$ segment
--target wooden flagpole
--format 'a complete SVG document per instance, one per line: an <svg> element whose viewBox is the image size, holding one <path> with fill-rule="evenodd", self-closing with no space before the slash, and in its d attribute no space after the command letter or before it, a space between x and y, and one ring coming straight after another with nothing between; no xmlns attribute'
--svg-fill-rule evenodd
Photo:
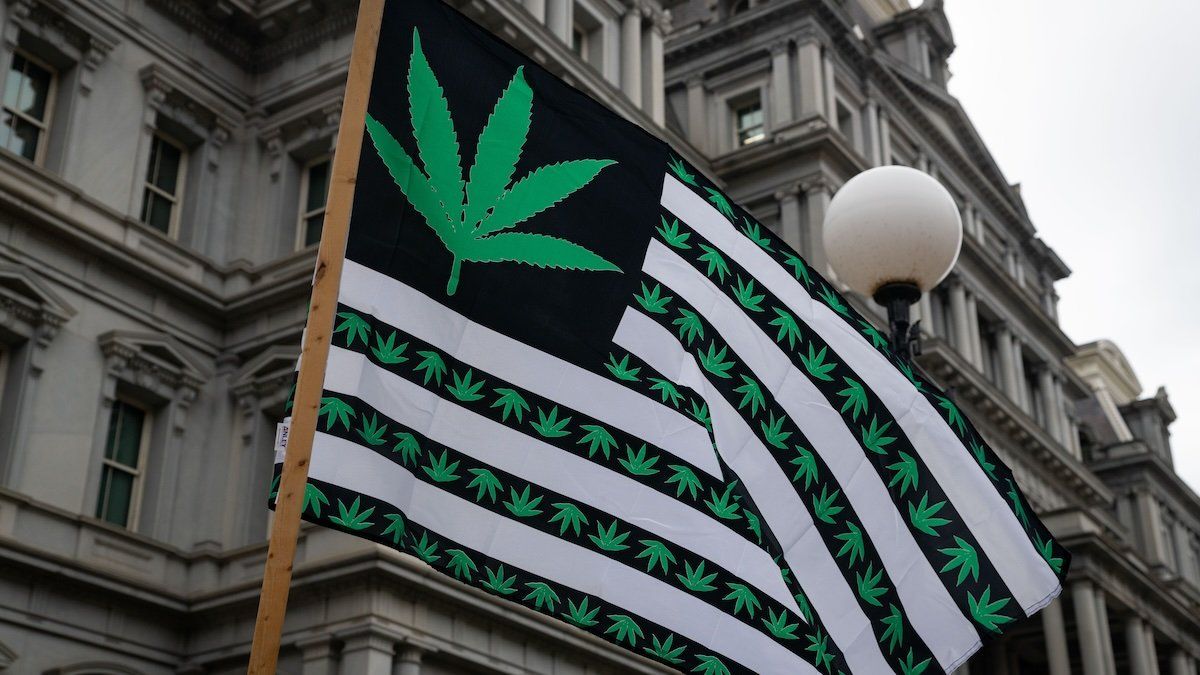
<svg viewBox="0 0 1200 675"><path fill-rule="evenodd" d="M361 0L350 61L322 233L311 295L310 309L303 343L291 425L270 538L248 669L250 675L275 675L311 454L327 361L363 137L366 111L375 61L385 0Z"/></svg>

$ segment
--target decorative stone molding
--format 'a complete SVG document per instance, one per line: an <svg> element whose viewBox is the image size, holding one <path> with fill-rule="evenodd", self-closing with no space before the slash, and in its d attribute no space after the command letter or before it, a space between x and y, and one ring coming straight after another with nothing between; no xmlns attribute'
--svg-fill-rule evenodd
<svg viewBox="0 0 1200 675"><path fill-rule="evenodd" d="M162 114L176 123L185 127L199 139L205 141L218 150L228 139L237 125L237 117L234 111L212 99L192 90L185 81L177 77L155 62L139 70L139 76L147 93L148 112ZM153 126L155 120L147 118L147 124Z"/></svg>
<svg viewBox="0 0 1200 675"><path fill-rule="evenodd" d="M81 65L79 86L85 95L91 92L95 72L119 41L117 36L90 19L80 16L70 8L70 4L59 0L16 0L9 5L9 22L5 29L4 39L6 49L10 51L18 44L20 31L24 31L60 49L66 57Z"/></svg>
<svg viewBox="0 0 1200 675"><path fill-rule="evenodd" d="M276 406L282 407L289 393L299 355L299 345L273 345L244 364L235 374L231 386L231 392L237 403L238 409L244 420L242 427L244 444L250 444L254 433L254 417L268 408Z"/></svg>
<svg viewBox="0 0 1200 675"><path fill-rule="evenodd" d="M265 124L259 136L270 162L270 177L276 181L282 173L285 155L303 153L304 148L315 145L324 146L331 151L337 135L343 99L340 94L335 97L322 97L310 102L303 107L281 113Z"/></svg>
<svg viewBox="0 0 1200 675"><path fill-rule="evenodd" d="M0 264L0 325L26 339L31 339L40 348L46 348L61 328L77 312L42 281L34 271L25 266Z"/></svg>
<svg viewBox="0 0 1200 675"><path fill-rule="evenodd" d="M112 384L104 391L105 398L114 399L117 380L132 385L166 401L174 403L171 423L178 434L186 427L186 410L195 399L208 376L188 357L175 339L165 334L124 331L111 331L100 336L98 342L105 359L105 370Z"/></svg>

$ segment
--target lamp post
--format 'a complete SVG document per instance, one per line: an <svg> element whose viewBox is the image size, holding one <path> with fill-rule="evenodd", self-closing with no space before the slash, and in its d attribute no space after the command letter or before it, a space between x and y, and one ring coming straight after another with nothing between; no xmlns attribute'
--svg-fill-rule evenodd
<svg viewBox="0 0 1200 675"><path fill-rule="evenodd" d="M911 360L911 344L916 338L910 319L910 307L944 278L956 262L962 244L962 226L957 206L948 191L928 174L902 166L884 166L868 170L849 180L832 198L825 217L823 237L826 254L837 276L853 290L870 297L888 310L891 349L904 360Z"/></svg>

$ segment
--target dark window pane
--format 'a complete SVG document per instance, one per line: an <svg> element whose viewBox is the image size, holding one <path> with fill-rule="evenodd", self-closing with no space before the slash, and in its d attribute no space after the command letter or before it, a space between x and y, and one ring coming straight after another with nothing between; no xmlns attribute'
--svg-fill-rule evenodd
<svg viewBox="0 0 1200 675"><path fill-rule="evenodd" d="M164 191L175 196L178 181L182 155L180 149L169 143L157 139L158 143L157 173L152 182Z"/></svg>
<svg viewBox="0 0 1200 675"><path fill-rule="evenodd" d="M330 163L326 161L310 166L308 173L308 186L305 207L305 212L310 212L322 208L326 201L329 178Z"/></svg>
<svg viewBox="0 0 1200 675"><path fill-rule="evenodd" d="M98 508L97 517L112 523L122 526L127 525L132 501L134 476L109 466L105 466L103 471L102 486Z"/></svg>
<svg viewBox="0 0 1200 675"><path fill-rule="evenodd" d="M173 203L148 188L145 192L141 221L165 233L169 233Z"/></svg>
<svg viewBox="0 0 1200 675"><path fill-rule="evenodd" d="M137 467L145 418L145 414L142 410L118 400L114 403L110 419L110 425L105 456L110 459L132 468Z"/></svg>
<svg viewBox="0 0 1200 675"><path fill-rule="evenodd" d="M37 65L27 61L25 68L26 75L18 104L19 110L39 120L44 120L47 110L47 106L52 78L52 74L47 70Z"/></svg>
<svg viewBox="0 0 1200 675"><path fill-rule="evenodd" d="M146 181L154 185L157 171L158 159L160 154L159 149L161 142L157 136L152 136L152 142L147 169Z"/></svg>
<svg viewBox="0 0 1200 675"><path fill-rule="evenodd" d="M4 105L11 108L16 108L20 93L24 80L24 75L23 71L26 59L19 54L14 54L10 71L6 79L3 100Z"/></svg>
<svg viewBox="0 0 1200 675"><path fill-rule="evenodd" d="M315 244L320 241L324 216L323 213L308 217L305 222L305 228L304 247Z"/></svg>
<svg viewBox="0 0 1200 675"><path fill-rule="evenodd" d="M8 148L14 152L30 160L35 160L40 139L41 130L31 123L17 118L9 138Z"/></svg>

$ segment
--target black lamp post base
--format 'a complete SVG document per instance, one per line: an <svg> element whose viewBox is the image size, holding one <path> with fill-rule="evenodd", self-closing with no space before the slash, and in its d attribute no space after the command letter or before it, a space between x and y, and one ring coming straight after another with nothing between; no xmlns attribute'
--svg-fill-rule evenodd
<svg viewBox="0 0 1200 675"><path fill-rule="evenodd" d="M911 283L899 282L883 285L874 293L873 300L887 309L890 331L890 346L893 352L906 361L910 361L914 353L913 347L918 340L919 334L910 320L910 307L920 300L921 294L919 287Z"/></svg>

